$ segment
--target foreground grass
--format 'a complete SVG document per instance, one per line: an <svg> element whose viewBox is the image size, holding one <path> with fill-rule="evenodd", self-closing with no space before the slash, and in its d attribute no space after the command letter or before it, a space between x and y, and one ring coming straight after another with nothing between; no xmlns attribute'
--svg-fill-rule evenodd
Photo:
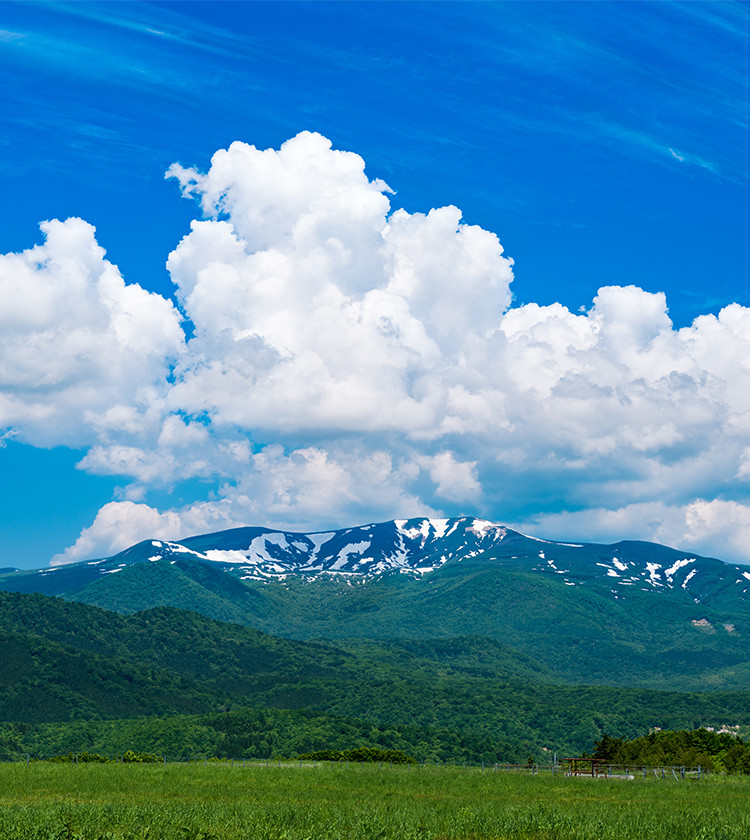
<svg viewBox="0 0 750 840"><path fill-rule="evenodd" d="M730 840L750 837L750 782L734 779L703 782L631 782L504 774L463 770L364 766L276 767L229 765L51 765L0 765L0 837L4 840L104 840L134 840L138 838L194 840L350 840L453 840L611 840Z"/></svg>

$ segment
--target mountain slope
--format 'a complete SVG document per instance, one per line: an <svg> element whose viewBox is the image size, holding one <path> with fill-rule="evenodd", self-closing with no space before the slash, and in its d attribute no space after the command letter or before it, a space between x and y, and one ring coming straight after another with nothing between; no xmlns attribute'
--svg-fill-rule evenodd
<svg viewBox="0 0 750 840"><path fill-rule="evenodd" d="M303 534L248 527L188 538L179 543L148 540L110 558L43 570L0 574L0 589L55 594L126 613L158 606L175 606L293 638L429 639L473 635L503 643L536 662L541 671L571 683L594 682L684 689L750 688L750 571L655 544L630 541L609 545L558 543L536 539L483 520L462 518L449 520L402 520L322 533Z"/></svg>
<svg viewBox="0 0 750 840"><path fill-rule="evenodd" d="M475 759L492 746L496 760L514 760L549 749L579 750L611 732L632 737L654 728L693 728L702 724L750 726L750 692L686 694L639 689L550 685L536 680L546 675L534 663L499 644L475 637L416 642L352 641L340 646L275 638L244 626L223 624L200 615L165 607L126 616L39 595L0 593L0 654L6 664L4 683L0 685L0 720L24 722L105 718L209 710L232 705L271 709L301 709L377 725L385 745L392 727L399 729L392 737L411 738L413 744L439 744L448 756L454 748ZM140 727L153 733L169 730L175 744L174 724L154 722ZM426 727L432 731L427 740L419 731Z"/></svg>
<svg viewBox="0 0 750 840"><path fill-rule="evenodd" d="M153 714L206 711L216 708L220 701L216 692L208 691L196 681L160 668L142 669L126 657L110 657L51 642L37 635L2 631L0 635L0 654L3 664L0 674L0 720L28 722L75 719L85 720Z"/></svg>

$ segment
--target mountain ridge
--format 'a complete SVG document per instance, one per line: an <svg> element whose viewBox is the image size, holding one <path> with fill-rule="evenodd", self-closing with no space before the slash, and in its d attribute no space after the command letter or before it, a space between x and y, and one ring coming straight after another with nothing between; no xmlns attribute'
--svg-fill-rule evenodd
<svg viewBox="0 0 750 840"><path fill-rule="evenodd" d="M437 639L475 635L506 644L566 684L636 685L669 690L750 689L750 599L750 574L741 567L652 543L626 540L609 545L543 540L479 518L394 520L341 530L301 533L254 527L193 536L178 542L146 540L108 558L32 571L0 574L0 589L56 595L128 614L163 605L192 610L218 620L244 624L274 635L300 639Z"/></svg>
<svg viewBox="0 0 750 840"><path fill-rule="evenodd" d="M422 517L409 520L395 520L335 530L296 532L251 526L192 536L178 541L144 540L112 556L34 570L0 569L0 584L34 580L48 590L56 587L42 584L38 577L65 577L86 583L134 564L187 556L214 565L243 580L282 579L294 573L310 578L333 575L364 579L394 572L420 577L452 565L478 558L523 568L529 571L561 575L568 585L575 585L596 574L607 577L617 596L625 586L681 587L699 603L704 592L713 593L718 586L742 584L742 596L750 589L750 572L737 565L646 541L624 540L609 544L553 541L523 534L500 524L473 517L439 519ZM707 569L713 580L706 589L696 585L696 578Z"/></svg>

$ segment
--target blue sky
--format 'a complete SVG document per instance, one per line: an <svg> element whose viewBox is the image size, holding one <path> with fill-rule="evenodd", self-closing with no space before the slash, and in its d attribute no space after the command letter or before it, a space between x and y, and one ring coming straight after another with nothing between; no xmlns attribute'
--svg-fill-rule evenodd
<svg viewBox="0 0 750 840"><path fill-rule="evenodd" d="M6 3L0 4L0 165L4 202L0 240L4 263L0 270L0 461L3 477L0 564L28 567L104 554L146 536L172 537L242 523L318 529L398 516L474 513L555 539L655 538L698 552L750 563L748 384L747 184L750 173L747 44L750 10L741 3L356 2ZM212 169L211 155L235 142L273 150L309 131L272 160L238 148ZM281 218L305 222L328 239L289 243ZM283 294L258 297L267 271L289 272ZM222 223L246 241L242 259L221 249ZM355 220L330 197L335 193L374 208ZM314 135L365 161L358 176ZM126 284L112 292L97 242ZM97 229L69 225L40 232L40 221L79 218ZM420 215L448 205L460 208L465 227L446 217ZM347 265L329 253L338 218ZM265 219L264 239L253 245L247 218ZM325 289L307 270L324 251ZM272 183L283 176L293 185L275 195ZM194 219L211 225L185 240ZM375 241L387 224L387 255ZM419 289L399 274L406 261ZM186 175L164 180L175 162Z"/></svg>

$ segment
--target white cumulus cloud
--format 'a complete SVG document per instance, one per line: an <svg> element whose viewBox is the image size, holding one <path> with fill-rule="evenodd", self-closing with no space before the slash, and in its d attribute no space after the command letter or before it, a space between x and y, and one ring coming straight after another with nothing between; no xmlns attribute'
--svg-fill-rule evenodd
<svg viewBox="0 0 750 840"><path fill-rule="evenodd" d="M19 439L36 445L86 445L110 428L117 430L129 425L139 427L146 423L152 403L163 396L164 379L169 365L185 349L179 314L167 300L136 285L126 285L117 268L104 258L104 250L96 243L94 227L79 219L45 222L41 225L45 243L21 253L0 255L0 428L13 430Z"/></svg>
<svg viewBox="0 0 750 840"><path fill-rule="evenodd" d="M172 166L171 172L214 219L196 222L167 262L181 302L197 331L179 368L180 382L171 390L170 405L177 410L208 412L214 423L300 433L331 430L433 432L440 421L447 379L473 378L472 356L483 353L483 342L498 326L500 314L510 302L511 265L494 234L462 223L459 210L448 206L424 214L391 213L383 182L368 180L361 157L332 150L326 138L305 132L284 144L278 152L237 143L215 155L207 174Z"/></svg>
<svg viewBox="0 0 750 840"><path fill-rule="evenodd" d="M123 548L136 538L164 537L249 523L313 529L419 514L476 512L489 519L532 524L568 539L646 537L750 562L745 536L750 474L750 311L736 303L675 330L665 295L630 286L602 286L588 311L573 313L561 304L512 306L513 267L495 234L465 222L452 205L415 214L391 207L392 192L381 180L369 178L358 155L333 149L328 139L305 131L274 151L238 142L215 154L206 172L175 165L168 172L203 212L167 259L179 306L193 329L185 341L177 308L159 296L125 283L97 245L92 227L79 220L44 223L45 245L0 259L0 431L35 444L74 442L89 449L80 466L92 472L125 477L124 500L108 505L59 560L70 561ZM203 481L204 500L161 512L149 503L149 491Z"/></svg>
<svg viewBox="0 0 750 840"><path fill-rule="evenodd" d="M744 563L748 562L747 546L750 542L750 504L718 499L697 499L685 505L667 505L660 501L634 503L618 509L593 508L580 511L534 516L515 524L519 529L534 532L540 529L551 538L557 536L563 538L570 533L587 534L587 540L606 543L635 538L653 541L679 548L689 552Z"/></svg>

